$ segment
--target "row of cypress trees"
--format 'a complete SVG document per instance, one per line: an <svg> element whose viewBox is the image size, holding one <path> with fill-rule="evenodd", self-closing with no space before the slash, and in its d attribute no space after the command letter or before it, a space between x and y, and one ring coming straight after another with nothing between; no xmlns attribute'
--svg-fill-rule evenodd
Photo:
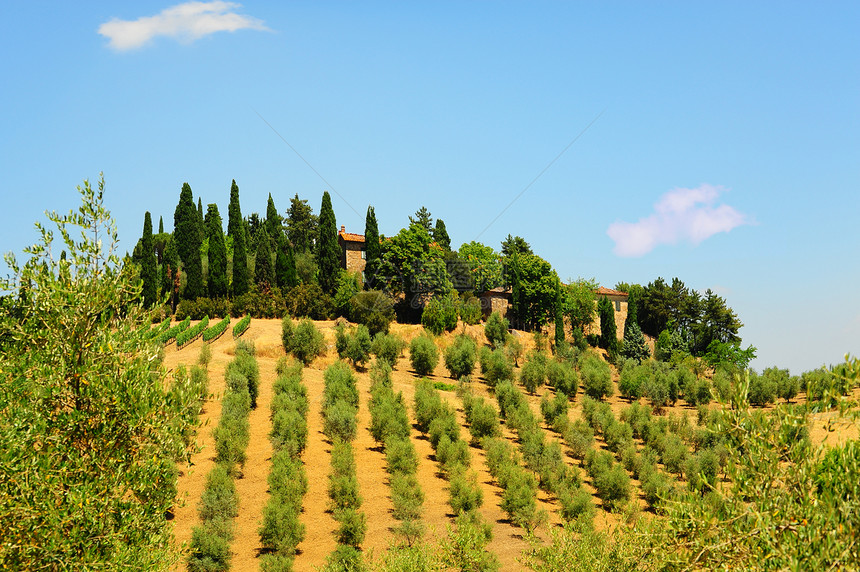
<svg viewBox="0 0 860 572"><path fill-rule="evenodd" d="M232 239L232 276L228 276L228 249L217 204L209 204L204 218L201 199L194 205L192 189L188 183L183 184L174 214L174 232L165 236L162 221L159 228L160 248L154 238L150 211L145 212L143 234L133 257L140 264L144 303L148 306L156 304L161 296L169 293L174 306L179 295L179 265L186 277L182 297L188 299L208 296L212 298L235 297L248 293L253 283L248 263L249 239L247 225L242 216L238 186L234 179L231 186L226 237ZM265 288L276 286L284 290L297 286L299 282L293 246L286 233L270 193L268 199L266 219L257 234L253 282ZM304 246L313 249L319 269L318 282L324 293L333 294L336 290L341 254L337 239L336 220L329 193L324 192L314 244ZM379 257L379 243L375 214L370 206L368 216L375 237L368 259ZM202 246L207 239L208 276L204 282Z"/></svg>

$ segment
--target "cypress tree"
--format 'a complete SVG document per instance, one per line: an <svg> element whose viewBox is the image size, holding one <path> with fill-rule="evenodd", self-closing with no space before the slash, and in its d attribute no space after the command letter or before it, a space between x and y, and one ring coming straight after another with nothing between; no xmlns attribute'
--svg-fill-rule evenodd
<svg viewBox="0 0 860 572"><path fill-rule="evenodd" d="M269 238L265 225L260 229L257 242L257 246L255 262L255 281L262 289L266 289L274 284L274 280L271 257L271 251Z"/></svg>
<svg viewBox="0 0 860 572"><path fill-rule="evenodd" d="M203 287L202 262L200 253L201 241L200 227L198 213L194 206L191 188L186 181L183 185L180 195L180 199L174 214L174 235L179 256L186 274L186 284L184 296L190 300L204 295Z"/></svg>
<svg viewBox="0 0 860 572"><path fill-rule="evenodd" d="M614 316L613 303L605 296L598 301L598 312L600 319L601 334L600 339L600 347L606 349L610 349L613 344L617 343L617 331Z"/></svg>
<svg viewBox="0 0 860 572"><path fill-rule="evenodd" d="M329 193L325 191L323 195L319 218L319 235L317 243L317 258L319 269L319 282L322 289L325 293L334 294L336 287L341 255L337 239L337 229L335 215L333 210Z"/></svg>
<svg viewBox="0 0 860 572"><path fill-rule="evenodd" d="M294 255L292 248L287 240L286 235L282 233L278 241L275 268L275 278L277 286L283 290L287 290L297 286L299 281L296 269Z"/></svg>
<svg viewBox="0 0 860 572"><path fill-rule="evenodd" d="M370 205L367 210L365 232L366 261L365 268L365 283L367 288L373 288L375 284L375 275L378 268L381 252L381 248L378 231L378 226L374 208Z"/></svg>
<svg viewBox="0 0 860 572"><path fill-rule="evenodd" d="M278 213L271 195L269 192L268 198L265 224L270 239L274 245L278 245L280 236L283 232L282 228L282 219Z"/></svg>
<svg viewBox="0 0 860 572"><path fill-rule="evenodd" d="M143 230L142 245L141 278L143 283L142 288L143 301L146 307L150 307L156 303L158 287L157 280L157 275L156 258L153 246L152 231L152 224L150 212L146 210Z"/></svg>
<svg viewBox="0 0 860 572"><path fill-rule="evenodd" d="M206 235L204 216L202 206L202 201L201 197L198 197L197 211L198 215L198 225L201 237L201 244Z"/></svg>
<svg viewBox="0 0 860 572"><path fill-rule="evenodd" d="M168 239L165 246L163 261L162 284L162 295L169 294L172 311L175 312L176 308L176 297L178 293L175 289L175 278L179 270L180 263L176 243L173 235L169 235Z"/></svg>
<svg viewBox="0 0 860 572"><path fill-rule="evenodd" d="M561 291L561 281L556 277L556 290L555 313L555 343L556 351L564 345L565 339L563 316L563 301Z"/></svg>
<svg viewBox="0 0 860 572"><path fill-rule="evenodd" d="M208 288L209 296L213 298L227 297L228 291L227 266L227 253L223 230L223 223L216 204L208 204L205 220L206 235L208 239Z"/></svg>
<svg viewBox="0 0 860 572"><path fill-rule="evenodd" d="M451 243L450 238L447 232L446 225L442 219L437 219L435 225L432 235L435 242L442 248L447 251L451 251Z"/></svg>
<svg viewBox="0 0 860 572"><path fill-rule="evenodd" d="M249 285L246 244L246 233L245 224L242 217L239 199L239 190L234 178L231 187L228 214L228 236L233 237L233 275L232 290L234 296L240 296L248 291Z"/></svg>
<svg viewBox="0 0 860 572"><path fill-rule="evenodd" d="M159 234L163 234L164 232L163 219L164 218L160 216L159 221L159 231L158 229Z"/></svg>

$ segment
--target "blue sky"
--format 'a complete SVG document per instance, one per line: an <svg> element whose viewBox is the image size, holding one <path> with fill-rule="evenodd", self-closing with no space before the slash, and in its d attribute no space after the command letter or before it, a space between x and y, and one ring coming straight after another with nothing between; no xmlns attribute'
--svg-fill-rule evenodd
<svg viewBox="0 0 860 572"><path fill-rule="evenodd" d="M76 184L105 172L108 205L118 222L123 248L130 250L141 233L144 210L163 217L169 230L182 182L225 215L231 179L239 184L243 211L264 213L268 192L283 213L295 192L318 209L323 190L331 190L338 224L362 233L367 204L375 206L382 233L394 234L422 204L445 221L455 245L476 239L496 248L507 234L521 235L566 278L593 277L605 286L679 276L691 289L715 289L740 316L744 343L758 347L757 369L777 364L798 373L860 352L860 309L853 293L860 279L860 34L860 5L855 2L243 2L167 2L14 2L0 8L2 129L0 159L4 181L0 250L18 252L36 238L32 225L46 209L67 210L77 205Z"/></svg>

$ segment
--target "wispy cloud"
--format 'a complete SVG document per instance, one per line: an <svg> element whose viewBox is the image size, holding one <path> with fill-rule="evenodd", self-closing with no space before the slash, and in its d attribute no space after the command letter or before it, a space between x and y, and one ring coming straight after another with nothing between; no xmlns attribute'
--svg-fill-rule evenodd
<svg viewBox="0 0 860 572"><path fill-rule="evenodd" d="M110 47L118 51L127 51L143 47L154 38L160 36L175 38L184 42L192 42L215 32L228 31L232 32L243 29L266 30L267 28L261 20L235 13L242 4L221 1L201 2L193 1L170 7L156 15L142 17L135 20L122 20L115 18L101 25L97 32L108 38Z"/></svg>
<svg viewBox="0 0 860 572"><path fill-rule="evenodd" d="M661 244L675 244L681 241L688 241L696 245L718 232L727 232L739 226L750 223L749 218L732 207L724 204L716 204L718 196L725 190L721 187L704 184L695 189L679 188L665 193L655 205L653 214L634 223L620 221L611 224L607 230L607 234L615 243L614 254L624 257L634 257L643 256Z"/></svg>

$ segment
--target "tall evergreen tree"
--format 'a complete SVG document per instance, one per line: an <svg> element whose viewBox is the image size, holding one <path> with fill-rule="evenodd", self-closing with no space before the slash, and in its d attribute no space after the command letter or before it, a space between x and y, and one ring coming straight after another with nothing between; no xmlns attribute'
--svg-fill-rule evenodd
<svg viewBox="0 0 860 572"><path fill-rule="evenodd" d="M249 275L247 263L246 234L245 224L242 217L239 199L239 190L234 178L231 187L228 214L228 234L233 240L233 272L232 291L234 296L240 296L249 290Z"/></svg>
<svg viewBox="0 0 860 572"><path fill-rule="evenodd" d="M560 348L564 345L565 339L563 316L563 300L560 280L556 276L556 290L555 313L555 345L556 349Z"/></svg>
<svg viewBox="0 0 860 572"><path fill-rule="evenodd" d="M275 268L275 276L276 284L283 290L287 290L297 286L299 282L293 250L285 235L282 233L278 241Z"/></svg>
<svg viewBox="0 0 860 572"><path fill-rule="evenodd" d="M152 224L150 212L146 210L143 230L142 243L141 278L143 283L142 288L143 299L145 307L150 307L156 303L158 290L157 277L156 257L153 246L152 231Z"/></svg>
<svg viewBox="0 0 860 572"><path fill-rule="evenodd" d="M275 284L270 244L268 234L265 226L260 228L257 243L255 262L255 282L263 289L269 288Z"/></svg>
<svg viewBox="0 0 860 572"><path fill-rule="evenodd" d="M318 234L318 217L313 214L312 208L308 205L308 201L299 198L297 193L295 197L290 199L290 206L287 212L287 218L286 225L288 238L292 245L296 253L303 253L312 252L316 238Z"/></svg>
<svg viewBox="0 0 860 572"><path fill-rule="evenodd" d="M380 263L381 248L378 231L378 226L374 208L370 205L367 210L366 218L365 233L366 260L365 269L365 285L369 288L374 288L376 283L375 276L377 270Z"/></svg>
<svg viewBox="0 0 860 572"><path fill-rule="evenodd" d="M209 296L213 298L227 297L228 291L227 262L227 253L223 230L223 223L216 204L208 204L205 220L206 235L208 239L208 288Z"/></svg>
<svg viewBox="0 0 860 572"><path fill-rule="evenodd" d="M159 234L163 234L164 232L163 217L160 216L159 219L159 228L158 232Z"/></svg>
<svg viewBox="0 0 860 572"><path fill-rule="evenodd" d="M337 229L335 215L333 210L329 193L325 191L323 195L319 218L319 235L317 243L317 260L319 268L319 282L323 291L333 295L336 288L340 264L341 253L337 238Z"/></svg>
<svg viewBox="0 0 860 572"><path fill-rule="evenodd" d="M178 293L177 286L177 276L180 266L180 261L175 239L172 235L168 235L168 239L165 246L163 259L162 280L162 296L168 293L172 311L175 313Z"/></svg>
<svg viewBox="0 0 860 572"><path fill-rule="evenodd" d="M451 241L447 231L445 223L442 219L437 219L432 234L434 241L442 248L447 251L451 251Z"/></svg>
<svg viewBox="0 0 860 572"><path fill-rule="evenodd" d="M624 329L624 338L626 339L629 331L633 325L638 325L638 303L637 296L634 290L631 290L628 294L628 299L627 314Z"/></svg>
<svg viewBox="0 0 860 572"><path fill-rule="evenodd" d="M415 217L409 217L410 223L419 225L425 229L428 235L432 236L433 228L433 220L430 212L424 205L415 213Z"/></svg>
<svg viewBox="0 0 860 572"><path fill-rule="evenodd" d="M198 215L198 225L201 236L201 242L206 236L204 216L202 205L202 198L198 197L197 211Z"/></svg>
<svg viewBox="0 0 860 572"><path fill-rule="evenodd" d="M600 320L601 335L600 336L600 348L610 349L612 343L617 343L617 330L614 315L614 310L612 302L605 295L598 300L598 313Z"/></svg>
<svg viewBox="0 0 860 572"><path fill-rule="evenodd" d="M203 282L202 262L200 253L201 245L201 235L197 209L194 206L192 192L190 186L186 181L183 185L180 195L180 201L176 208L174 216L174 236L176 241L178 254L182 262L186 277L186 283L184 297L193 299L204 295Z"/></svg>
<svg viewBox="0 0 860 572"><path fill-rule="evenodd" d="M270 241L275 245L279 244L279 237L283 232L282 217L279 215L272 197L269 192L268 198L265 224Z"/></svg>

